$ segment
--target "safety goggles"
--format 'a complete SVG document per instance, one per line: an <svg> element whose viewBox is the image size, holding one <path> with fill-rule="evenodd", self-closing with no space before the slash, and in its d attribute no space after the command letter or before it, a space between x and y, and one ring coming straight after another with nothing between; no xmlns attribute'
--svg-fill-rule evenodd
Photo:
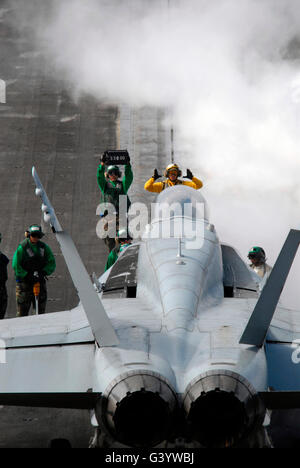
<svg viewBox="0 0 300 468"><path fill-rule="evenodd" d="M40 233L36 233L38 232L34 233L30 233L30 237L36 238L40 238L38 239L42 238L42 234Z"/></svg>
<svg viewBox="0 0 300 468"><path fill-rule="evenodd" d="M119 174L115 171L113 170L107 173L109 174L107 175L112 176L117 176L117 178Z"/></svg>
<svg viewBox="0 0 300 468"><path fill-rule="evenodd" d="M252 253L248 255L248 258L251 259L259 258L260 256L260 254L256 253Z"/></svg>

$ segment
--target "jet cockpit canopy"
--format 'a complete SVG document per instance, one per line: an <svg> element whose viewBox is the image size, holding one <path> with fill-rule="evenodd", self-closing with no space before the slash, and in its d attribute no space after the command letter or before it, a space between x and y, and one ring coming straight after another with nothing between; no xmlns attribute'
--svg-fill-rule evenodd
<svg viewBox="0 0 300 468"><path fill-rule="evenodd" d="M147 225L142 238L160 239L181 238L191 239L203 238L205 230L209 224L209 220L207 203L204 197L196 190L187 186L180 185L170 188L168 188L161 192L157 198L156 203L151 208L151 223Z"/></svg>
<svg viewBox="0 0 300 468"><path fill-rule="evenodd" d="M209 213L207 203L204 197L199 191L187 186L181 185L177 185L177 186L163 190L157 198L155 206L154 215L152 221L162 219L176 217L186 217L194 220L202 220L209 221Z"/></svg>

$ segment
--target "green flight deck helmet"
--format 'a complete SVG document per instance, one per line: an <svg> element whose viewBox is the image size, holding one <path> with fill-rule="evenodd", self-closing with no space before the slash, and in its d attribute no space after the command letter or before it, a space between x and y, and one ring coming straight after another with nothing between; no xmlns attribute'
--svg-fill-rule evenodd
<svg viewBox="0 0 300 468"><path fill-rule="evenodd" d="M41 226L34 224L30 226L28 231L29 235L29 236L38 237L40 239L44 236L44 232L43 234Z"/></svg>
<svg viewBox="0 0 300 468"><path fill-rule="evenodd" d="M249 252L248 254L248 258L251 259L256 259L263 263L266 261L266 257L265 252L263 248L258 246L254 246Z"/></svg>
<svg viewBox="0 0 300 468"><path fill-rule="evenodd" d="M118 166L114 165L109 165L111 166L108 166L107 170L107 174L110 175L110 174L114 174L118 177L121 177L121 172Z"/></svg>

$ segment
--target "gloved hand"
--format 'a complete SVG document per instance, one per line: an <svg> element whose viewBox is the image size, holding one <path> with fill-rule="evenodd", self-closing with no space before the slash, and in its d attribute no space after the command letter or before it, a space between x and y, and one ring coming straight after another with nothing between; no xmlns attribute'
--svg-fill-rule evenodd
<svg viewBox="0 0 300 468"><path fill-rule="evenodd" d="M159 175L157 169L154 169L154 172L152 178L153 176L154 180L158 180L157 179L163 176Z"/></svg>
<svg viewBox="0 0 300 468"><path fill-rule="evenodd" d="M101 157L100 162L100 163L104 163L105 165L107 154L106 156L106 152L104 152Z"/></svg>
<svg viewBox="0 0 300 468"><path fill-rule="evenodd" d="M187 168L187 172L186 176L182 177L185 178L187 178L191 180L193 179L193 175L191 171L188 169Z"/></svg>
<svg viewBox="0 0 300 468"><path fill-rule="evenodd" d="M40 282L46 281L44 280L47 279L46 274L44 271L40 270L38 272L38 278Z"/></svg>

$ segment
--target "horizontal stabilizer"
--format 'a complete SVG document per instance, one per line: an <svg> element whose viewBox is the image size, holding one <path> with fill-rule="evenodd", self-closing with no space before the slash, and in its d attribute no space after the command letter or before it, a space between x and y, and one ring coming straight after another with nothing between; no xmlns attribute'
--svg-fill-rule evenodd
<svg viewBox="0 0 300 468"><path fill-rule="evenodd" d="M42 208L45 214L49 216L48 220L52 226L64 257L75 287L77 289L80 300L92 330L94 336L99 346L110 346L117 345L119 341L112 325L107 315L101 300L94 288L87 271L82 261L74 243L71 237L67 232L63 230L57 218L54 210L41 183L35 168L33 166L32 173L37 187L36 194L40 196L43 203Z"/></svg>
<svg viewBox="0 0 300 468"><path fill-rule="evenodd" d="M72 393L0 393L0 405L11 406L38 407L53 408L80 409L94 409L97 401L102 394L89 392L83 393L77 393Z"/></svg>
<svg viewBox="0 0 300 468"><path fill-rule="evenodd" d="M293 409L300 408L300 392L294 391L272 391L270 392L260 392L259 395L262 400L267 408L271 410L280 409L284 410L289 409Z"/></svg>
<svg viewBox="0 0 300 468"><path fill-rule="evenodd" d="M261 347L263 344L278 303L282 291L297 251L300 241L300 230L290 230L290 231L280 253L269 277L264 287L241 338L240 343Z"/></svg>

